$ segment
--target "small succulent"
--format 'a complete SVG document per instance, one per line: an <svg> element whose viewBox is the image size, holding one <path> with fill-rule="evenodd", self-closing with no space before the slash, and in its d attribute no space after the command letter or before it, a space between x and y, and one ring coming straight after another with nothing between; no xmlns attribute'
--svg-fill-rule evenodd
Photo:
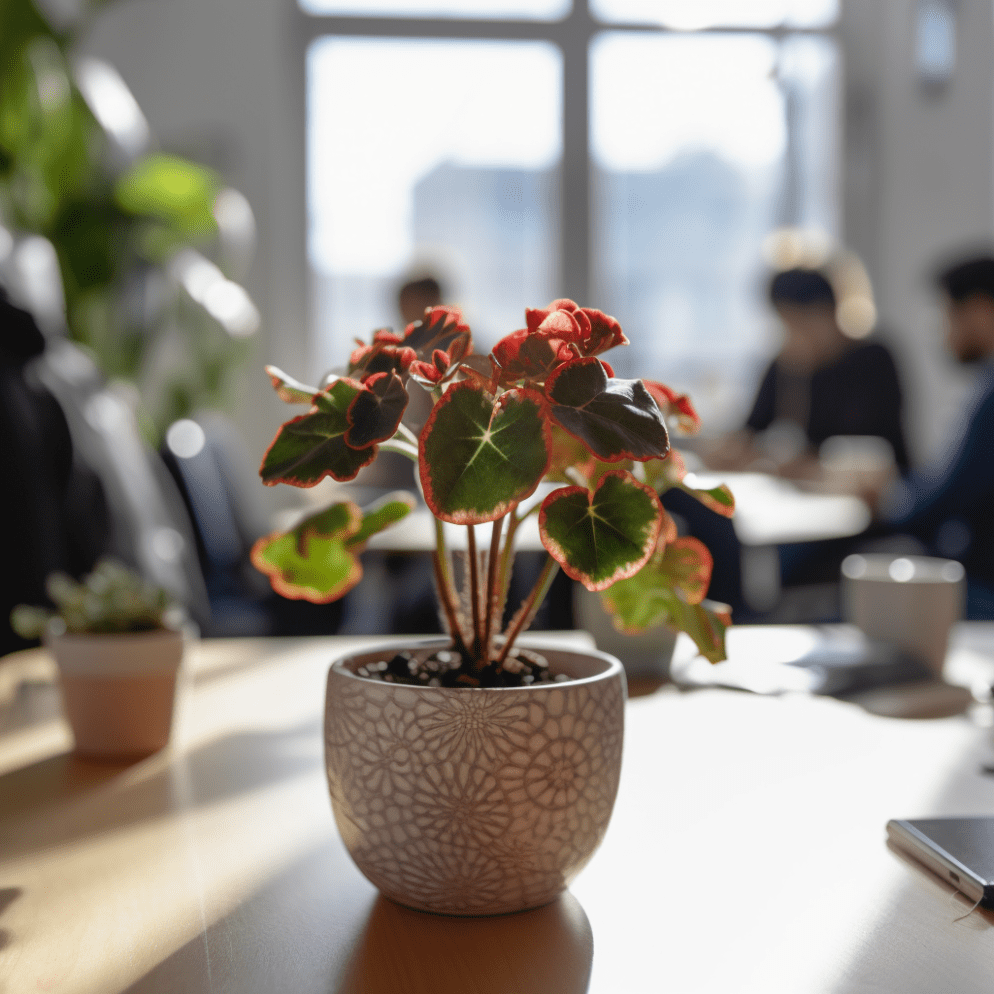
<svg viewBox="0 0 994 994"><path fill-rule="evenodd" d="M344 376L328 375L318 387L304 385L274 367L266 368L280 400L308 408L283 424L264 456L260 472L263 483L312 487L326 477L350 481L382 451L399 453L415 463L421 492L436 521L435 578L443 619L468 685L518 665L513 644L535 615L558 568L601 596L619 630L637 631L663 624L688 633L712 662L724 658L724 632L730 621L728 607L704 601L712 570L712 555L695 537L681 537L658 497L671 488L681 489L718 513L731 516L735 502L727 488L693 489L678 452L670 448L667 419L683 432L696 431L700 422L688 398L651 379L618 379L601 354L628 341L616 319L564 299L526 312L526 327L501 338L488 357L474 356L471 333L457 307L435 306L399 334L380 328L369 343L357 341ZM293 530L269 534L254 545L252 560L282 595L322 603L340 598L363 577L359 557L367 538L408 514L415 499L393 495L366 511L346 500L304 519ZM529 515L536 513L542 542L549 555L536 584L502 632L517 530ZM432 411L418 436L402 424L412 379L431 393ZM441 523L468 526L467 567L458 581ZM492 525L489 548L478 550L473 525ZM543 481L552 487L540 504L523 505Z"/></svg>
<svg viewBox="0 0 994 994"><path fill-rule="evenodd" d="M168 593L114 559L104 558L99 561L92 572L80 582L61 572L51 573L46 582L47 593L56 607L55 611L36 606L18 605L11 614L11 625L16 633L26 639L39 639L46 631L75 634L99 634L132 633L177 627L181 613Z"/></svg>

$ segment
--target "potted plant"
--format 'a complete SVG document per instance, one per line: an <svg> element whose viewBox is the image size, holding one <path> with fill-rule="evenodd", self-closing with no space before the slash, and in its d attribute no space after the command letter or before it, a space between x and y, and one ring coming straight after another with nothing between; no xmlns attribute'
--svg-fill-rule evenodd
<svg viewBox="0 0 994 994"><path fill-rule="evenodd" d="M732 498L725 487L703 492L688 487L678 455L670 449L667 417L692 430L698 419L688 399L653 381L618 379L600 354L627 341L618 322L599 311L558 299L546 308L526 311L526 327L503 338L482 363L473 354L471 334L457 307L434 306L400 335L382 328L351 353L346 375L328 375L319 387L305 386L271 366L266 369L281 400L310 408L282 425L261 463L262 481L310 488L326 477L349 481L384 450L413 460L424 499L435 518L434 575L447 638L420 641L405 651L379 649L334 662L329 672L326 718L326 763L334 813L346 846L362 871L387 896L413 907L455 914L497 913L537 906L554 898L591 856L607 827L620 772L625 683L620 663L604 653L536 652L519 644L559 568L590 590L600 592L619 627L633 631L664 623L690 634L706 657L722 659L727 610L702 603L710 579L711 557L698 540L679 537L658 496L668 487L682 487L721 512L731 514ZM341 597L362 579L358 555L369 536L409 513L414 497L394 495L364 511L347 500L258 541L252 559L282 595L322 602ZM548 559L535 584L506 625L502 625L518 529L534 513ZM402 423L412 379L431 392L432 411L417 437ZM468 552L460 563L447 548L443 522L467 527ZM540 502L522 505L544 481L549 491ZM479 543L473 526L490 524L489 543Z"/></svg>
<svg viewBox="0 0 994 994"><path fill-rule="evenodd" d="M42 638L58 664L65 711L74 734L76 752L88 756L114 758L146 756L164 747L170 738L177 678L183 652L182 611L172 603L168 594L112 559L103 559L80 584L65 574L53 573L47 580L47 591L57 611L20 605L13 610L10 623L23 638Z"/></svg>

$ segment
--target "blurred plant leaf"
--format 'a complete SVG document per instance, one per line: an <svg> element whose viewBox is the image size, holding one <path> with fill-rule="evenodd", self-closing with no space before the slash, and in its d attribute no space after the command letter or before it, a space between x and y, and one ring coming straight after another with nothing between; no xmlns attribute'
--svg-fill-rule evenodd
<svg viewBox="0 0 994 994"><path fill-rule="evenodd" d="M252 563L269 577L274 590L283 596L293 599L303 599L316 603L326 603L340 598L362 580L362 568L357 555L369 537L406 516L414 506L413 496L395 492L364 512L352 502L337 503L305 519L289 532L276 533L259 539L251 550Z"/></svg>

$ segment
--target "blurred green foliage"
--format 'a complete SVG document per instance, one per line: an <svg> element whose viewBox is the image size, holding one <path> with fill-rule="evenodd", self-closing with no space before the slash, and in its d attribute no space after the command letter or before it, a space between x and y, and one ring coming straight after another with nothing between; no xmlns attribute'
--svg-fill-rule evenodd
<svg viewBox="0 0 994 994"><path fill-rule="evenodd" d="M107 376L133 382L143 400L142 421L151 442L157 443L169 423L203 406L223 406L229 371L247 356L245 339L233 338L199 304L183 294L168 272L168 263L180 249L194 247L210 256L219 238L213 203L224 184L213 171L179 157L154 151L130 163L123 162L74 81L71 57L74 41L83 24L62 32L51 25L31 0L0 0L0 222L14 231L41 234L53 243L61 271L70 337L88 349ZM103 4L89 3L90 13Z"/></svg>

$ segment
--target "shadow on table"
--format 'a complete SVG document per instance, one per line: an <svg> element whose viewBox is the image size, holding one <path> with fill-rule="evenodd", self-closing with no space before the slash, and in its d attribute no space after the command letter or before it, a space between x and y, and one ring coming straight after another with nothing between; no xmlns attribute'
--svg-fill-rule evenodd
<svg viewBox="0 0 994 994"><path fill-rule="evenodd" d="M403 991L411 994L471 991L475 994L581 994L587 990L592 963L593 941L589 921L579 902L567 892L545 907L522 913L484 918L461 918L429 914L401 907L382 897L377 898L362 936L352 956L338 994Z"/></svg>
<svg viewBox="0 0 994 994"><path fill-rule="evenodd" d="M51 757L0 776L0 799L7 824L17 831L13 838L0 837L0 852L9 859L52 846L58 846L194 806L213 804L322 767L322 745L320 721L309 721L282 731L243 732L216 739L175 758L167 750L132 765L86 760L70 752ZM57 808L59 817L50 817L51 810Z"/></svg>
<svg viewBox="0 0 994 994"><path fill-rule="evenodd" d="M328 841L297 860L127 988L124 994L160 994L165 991L187 994L221 990L249 994L268 994L277 990L299 994L449 994L581 994L588 989L594 943L588 919L579 902L568 892L546 907L518 914L481 918L457 918L411 911L380 897L356 869L342 845Z"/></svg>
<svg viewBox="0 0 994 994"><path fill-rule="evenodd" d="M8 887L4 888L0 888L0 915L2 915L6 908L15 900L20 896L22 892L21 888L13 887ZM11 936L10 931L4 928L0 928L0 953L4 950L10 942Z"/></svg>

